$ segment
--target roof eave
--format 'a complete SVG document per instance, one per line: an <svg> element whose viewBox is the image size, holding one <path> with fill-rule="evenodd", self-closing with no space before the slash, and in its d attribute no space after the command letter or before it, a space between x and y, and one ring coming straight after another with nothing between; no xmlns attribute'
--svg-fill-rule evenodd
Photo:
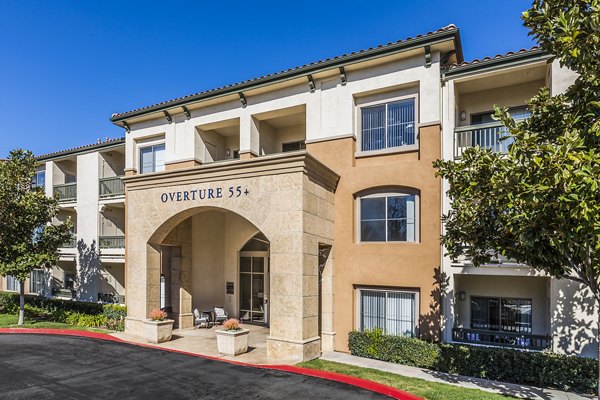
<svg viewBox="0 0 600 400"><path fill-rule="evenodd" d="M50 161L56 159L63 158L77 154L80 154L98 151L112 147L117 147L123 145L125 142L125 138L119 138L106 142L85 146L79 148L66 150L39 156L35 157L37 161Z"/></svg>
<svg viewBox="0 0 600 400"><path fill-rule="evenodd" d="M457 66L446 71L443 73L444 80L455 78L459 76L488 71L500 68L504 68L511 66L519 65L542 60L546 60L552 58L552 55L541 49L537 49L531 51L504 56L461 66Z"/></svg>
<svg viewBox="0 0 600 400"><path fill-rule="evenodd" d="M321 62L316 65L308 65L291 71L287 71L251 81L195 95L182 99L170 101L165 103L136 111L128 112L109 118L114 124L129 119L157 112L164 111L197 102L233 94L243 91L259 88L273 83L285 81L339 67L357 63L384 56L407 51L425 46L452 40L457 50L457 56L462 63L462 50L460 46L459 28L448 29L448 30L410 39L387 46L375 48L361 52Z"/></svg>

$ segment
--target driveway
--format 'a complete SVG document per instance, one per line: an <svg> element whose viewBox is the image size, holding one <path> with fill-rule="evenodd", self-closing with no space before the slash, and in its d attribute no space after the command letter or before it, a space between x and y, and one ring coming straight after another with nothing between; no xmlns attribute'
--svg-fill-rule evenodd
<svg viewBox="0 0 600 400"><path fill-rule="evenodd" d="M279 399L291 400L300 399L338 399L342 400L363 399L389 399L389 397L343 383L286 372L239 365L129 344L81 337L31 334L0 334L0 399L156 399Z"/></svg>

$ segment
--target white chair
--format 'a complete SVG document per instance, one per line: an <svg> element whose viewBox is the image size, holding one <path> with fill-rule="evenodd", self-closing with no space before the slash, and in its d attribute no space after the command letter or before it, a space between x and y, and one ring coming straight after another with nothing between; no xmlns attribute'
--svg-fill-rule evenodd
<svg viewBox="0 0 600 400"><path fill-rule="evenodd" d="M224 308L220 307L214 307L215 317L215 323L221 323L227 320L228 319L228 315Z"/></svg>
<svg viewBox="0 0 600 400"><path fill-rule="evenodd" d="M209 327L210 320L209 316L205 313L200 313L198 309L194 309L193 311L195 322L194 320L194 325L201 327L203 326L207 328Z"/></svg>

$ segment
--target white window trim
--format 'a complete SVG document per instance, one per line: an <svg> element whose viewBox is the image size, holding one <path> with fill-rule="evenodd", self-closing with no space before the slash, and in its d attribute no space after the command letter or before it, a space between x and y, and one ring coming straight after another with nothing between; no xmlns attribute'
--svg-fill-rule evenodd
<svg viewBox="0 0 600 400"><path fill-rule="evenodd" d="M400 189L397 190L368 191L355 196L355 219L356 223L355 236L355 242L365 244L420 244L420 196L419 191L407 189ZM387 223L386 226L386 241L362 241L361 234L361 199L366 198L373 198L393 196L397 196L400 195L415 195L415 212L414 225L415 223L414 241L387 241ZM386 204L386 222L387 220L387 202Z"/></svg>
<svg viewBox="0 0 600 400"><path fill-rule="evenodd" d="M165 168L167 163L166 156L166 145L164 140L160 141L158 141L154 143L153 142L145 143L142 145L138 145L137 156L137 162L139 174L144 174L142 166L142 159L141 154L144 149L151 148L163 145L165 147L164 152L165 150ZM151 172L146 172L145 174L160 172L163 172L161 171L157 171L155 170ZM156 169L156 163L152 166Z"/></svg>
<svg viewBox="0 0 600 400"><path fill-rule="evenodd" d="M415 294L414 311L415 320L414 325L415 333L414 337L417 338L420 336L420 291L400 288L390 288L366 286L358 286L355 290L355 321L354 326L356 331L361 331L361 295L362 291L372 291L402 293L411 294Z"/></svg>
<svg viewBox="0 0 600 400"><path fill-rule="evenodd" d="M375 100L371 101L357 103L356 108L355 135L357 139L357 150L354 156L358 158L379 155L409 152L415 151L419 149L419 97L418 93L413 93L411 94L403 95ZM366 108L400 101L414 98L414 110L415 114L414 119L415 133L415 143L412 145L393 147L387 147L383 149L364 151L362 149L362 132L361 128L362 124L362 109Z"/></svg>

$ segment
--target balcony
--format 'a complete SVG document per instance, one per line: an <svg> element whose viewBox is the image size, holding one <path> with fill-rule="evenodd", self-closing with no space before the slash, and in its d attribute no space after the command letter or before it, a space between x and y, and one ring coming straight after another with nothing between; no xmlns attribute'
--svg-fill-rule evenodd
<svg viewBox="0 0 600 400"><path fill-rule="evenodd" d="M101 178L99 181L99 198L104 199L124 195L124 184L121 176L114 176L116 177Z"/></svg>
<svg viewBox="0 0 600 400"><path fill-rule="evenodd" d="M77 245L77 238L74 234L69 240L64 243L63 243L62 247L65 248L75 248Z"/></svg>
<svg viewBox="0 0 600 400"><path fill-rule="evenodd" d="M464 343L496 346L540 351L550 348L551 344L551 337L547 336L539 335L493 331L476 330L459 328L454 328L452 332L453 341Z"/></svg>
<svg viewBox="0 0 600 400"><path fill-rule="evenodd" d="M125 248L125 236L99 236L99 249L121 249Z"/></svg>
<svg viewBox="0 0 600 400"><path fill-rule="evenodd" d="M54 185L53 190L53 194L59 198L59 202L71 202L77 199L77 183L68 183L66 184Z"/></svg>
<svg viewBox="0 0 600 400"><path fill-rule="evenodd" d="M487 124L460 127L455 129L454 140L454 159L460 159L467 148L478 146L484 149L488 149L493 152L506 153L510 144L513 143L513 139L509 136L507 128L499 123L491 123Z"/></svg>

